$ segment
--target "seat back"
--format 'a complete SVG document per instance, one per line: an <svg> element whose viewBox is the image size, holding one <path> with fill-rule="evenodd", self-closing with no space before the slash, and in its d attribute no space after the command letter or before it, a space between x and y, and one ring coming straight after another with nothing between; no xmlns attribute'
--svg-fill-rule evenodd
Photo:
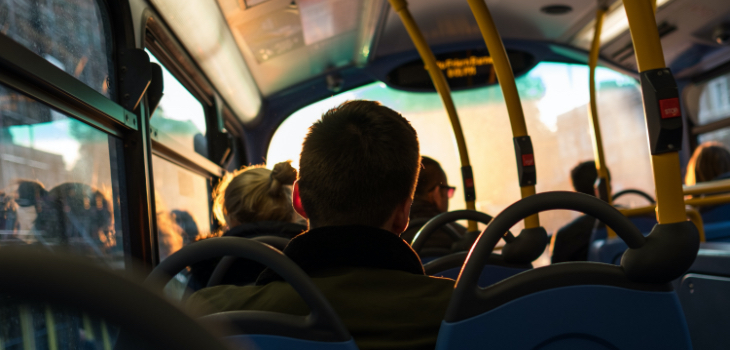
<svg viewBox="0 0 730 350"><path fill-rule="evenodd" d="M685 314L692 340L695 349L717 349L725 347L730 343L730 335L727 331L730 326L730 303L727 298L730 293L730 277L725 277L690 273L683 277L677 292Z"/></svg>
<svg viewBox="0 0 730 350"><path fill-rule="evenodd" d="M698 231L690 221L657 226L648 237L644 237L638 229L617 210L599 199L584 194L564 192L547 192L530 196L515 203L498 215L481 235L472 249L459 278L439 333L436 349L482 349L487 343L490 349L581 349L585 348L622 349L668 348L677 349L692 349L689 333L679 301L669 282L683 274L695 259L699 245ZM588 262L560 263L523 272L485 288L477 287L478 277L489 255L506 231L524 217L547 210L556 209L575 210L595 217L610 226L629 246L621 261L621 266ZM545 315L555 316L545 323Z"/></svg>
<svg viewBox="0 0 730 350"><path fill-rule="evenodd" d="M301 297L310 309L310 314L306 316L297 316L271 312L255 311L229 311L203 317L201 320L220 330L226 338L236 346L251 345L259 349L300 349L315 348L322 349L355 350L357 346L339 317L325 298L304 271L280 252L271 246L249 239L237 237L220 237L209 239L187 246L170 256L158 265L150 274L144 283L160 289L176 274L187 266L215 257L228 256L248 259L265 265L284 278Z"/></svg>
<svg viewBox="0 0 730 350"><path fill-rule="evenodd" d="M676 296L672 291L650 291L603 285L577 285L557 287L521 297L480 315L455 323L443 322L439 335L437 349L482 349L485 343L492 349L559 349L563 350L604 349L691 349L683 314ZM536 310L548 319L536 316Z"/></svg>

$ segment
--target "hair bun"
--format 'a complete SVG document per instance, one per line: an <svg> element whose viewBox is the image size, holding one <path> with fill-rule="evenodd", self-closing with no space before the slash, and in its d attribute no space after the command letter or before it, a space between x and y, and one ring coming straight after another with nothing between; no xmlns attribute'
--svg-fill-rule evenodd
<svg viewBox="0 0 730 350"><path fill-rule="evenodd" d="M283 185L292 185L295 181L298 174L296 169L291 166L291 161L287 161L285 162L281 162L276 164L273 169L270 175L272 179L277 181Z"/></svg>

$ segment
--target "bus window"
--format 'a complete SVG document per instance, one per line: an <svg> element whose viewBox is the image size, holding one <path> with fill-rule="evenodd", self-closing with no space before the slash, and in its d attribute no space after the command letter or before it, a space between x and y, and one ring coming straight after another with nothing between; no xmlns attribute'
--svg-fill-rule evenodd
<svg viewBox="0 0 730 350"><path fill-rule="evenodd" d="M161 261L187 244L201 238L205 238L209 235L211 223L208 190L208 180L204 177L183 168L157 156L153 156L153 175L155 188L158 234L158 246L159 256Z"/></svg>
<svg viewBox="0 0 730 350"><path fill-rule="evenodd" d="M572 190L569 171L581 161L594 159L588 119L588 68L583 65L542 62L516 81L525 111L526 122L535 147L538 171L537 192L556 190ZM459 159L449 120L436 93L416 93L392 89L381 83L374 83L332 97L301 109L284 121L273 136L267 155L267 163L271 165L291 158L297 166L302 141L307 132L307 128L327 110L346 100L357 99L376 100L402 113L412 124L418 133L422 153L439 161L446 172L449 181L458 188L450 206L450 211L464 208ZM481 88L454 92L453 96L464 131L474 171L477 194L477 210L494 215L520 198L519 187L513 185L517 180L512 137L508 116L500 88L495 85ZM605 68L599 68L597 72L599 109L608 165L611 171L614 191L626 188L638 188L653 194L653 186L639 84L635 79ZM565 211L551 211L540 214L542 224L549 232L553 232L579 214Z"/></svg>
<svg viewBox="0 0 730 350"><path fill-rule="evenodd" d="M12 89L0 85L0 201L2 205L0 219L0 246L33 244L46 246L52 249L59 247L100 260L116 268L122 268L124 264L123 234L121 226L119 187L119 177L122 171L121 140L89 126Z"/></svg>
<svg viewBox="0 0 730 350"><path fill-rule="evenodd" d="M697 85L692 85L687 88L687 106L690 112L690 116L695 124L693 131L698 137L699 143L710 141L718 141L730 147L730 130L727 123L730 118L730 73L728 73Z"/></svg>
<svg viewBox="0 0 730 350"><path fill-rule="evenodd" d="M157 59L153 54L147 51L152 62L158 63L162 67L164 86L164 95L150 121L150 125L158 131L162 132L173 139L186 150L191 150L207 157L206 123L204 107Z"/></svg>
<svg viewBox="0 0 730 350"><path fill-rule="evenodd" d="M71 1L59 0L37 1L22 0L18 1L0 1L0 33L4 34L110 99L115 99L114 85L116 85L112 59L112 42L109 24L102 2L93 0L79 0Z"/></svg>

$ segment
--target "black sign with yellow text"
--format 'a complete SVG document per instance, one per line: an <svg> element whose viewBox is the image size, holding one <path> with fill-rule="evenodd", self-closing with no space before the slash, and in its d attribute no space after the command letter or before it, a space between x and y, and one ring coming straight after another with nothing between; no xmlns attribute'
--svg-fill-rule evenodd
<svg viewBox="0 0 730 350"><path fill-rule="evenodd" d="M437 64L442 71L451 89L458 90L497 84L497 80L493 65L492 59L486 49L477 49L453 52L436 55ZM428 73L422 60L418 59L401 65L389 72L386 78L388 85L396 88L413 91L435 91ZM514 73L516 77L526 72L534 66L535 60L533 56L525 52L508 50L508 56Z"/></svg>

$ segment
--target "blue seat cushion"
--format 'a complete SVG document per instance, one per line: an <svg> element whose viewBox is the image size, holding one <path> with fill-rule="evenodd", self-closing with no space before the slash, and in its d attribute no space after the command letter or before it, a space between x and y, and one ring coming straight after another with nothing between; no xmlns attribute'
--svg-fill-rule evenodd
<svg viewBox="0 0 730 350"><path fill-rule="evenodd" d="M440 330L436 349L561 349L565 350L580 349L692 349L686 322L676 294L671 291L643 291L604 285L580 285L555 288L526 295L479 315L453 323L443 322Z"/></svg>

